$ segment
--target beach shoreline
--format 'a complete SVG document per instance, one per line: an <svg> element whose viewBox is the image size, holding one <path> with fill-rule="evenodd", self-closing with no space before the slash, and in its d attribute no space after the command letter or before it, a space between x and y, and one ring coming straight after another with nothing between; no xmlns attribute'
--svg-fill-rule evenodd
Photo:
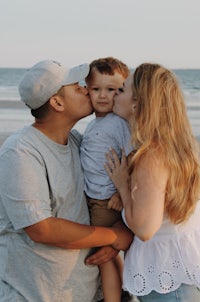
<svg viewBox="0 0 200 302"><path fill-rule="evenodd" d="M0 134L0 147L5 140L5 139L13 133L22 128L26 125L30 125L34 120L30 112L30 110L23 102L19 101L11 101L1 100L0 103L0 113L2 117L0 121L1 125ZM83 133L89 121L91 121L94 117L95 116L91 115L79 121L74 127L76 129L81 133ZM9 112L7 111L12 111L12 116L7 120L4 114L4 112ZM20 115L19 117L19 112L23 112L22 121ZM196 136L196 137L200 143L200 135ZM13 127L12 124L16 124Z"/></svg>

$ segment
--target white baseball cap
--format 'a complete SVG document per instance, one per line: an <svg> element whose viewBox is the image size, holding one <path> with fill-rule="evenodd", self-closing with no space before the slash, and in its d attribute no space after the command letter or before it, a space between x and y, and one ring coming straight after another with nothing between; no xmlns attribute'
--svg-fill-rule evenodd
<svg viewBox="0 0 200 302"><path fill-rule="evenodd" d="M46 60L40 62L36 64L30 69L26 72L24 76L19 85L19 92L21 99L29 108L33 109L37 109L43 105L63 86L81 82L85 80L89 72L89 64L83 64L69 69L64 66L58 62L51 60Z"/></svg>

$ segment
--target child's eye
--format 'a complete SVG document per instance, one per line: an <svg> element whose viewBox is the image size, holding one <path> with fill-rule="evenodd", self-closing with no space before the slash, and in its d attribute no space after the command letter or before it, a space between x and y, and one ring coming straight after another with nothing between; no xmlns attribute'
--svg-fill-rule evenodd
<svg viewBox="0 0 200 302"><path fill-rule="evenodd" d="M123 92L124 92L123 88L118 88L118 92L122 93Z"/></svg>
<svg viewBox="0 0 200 302"><path fill-rule="evenodd" d="M111 88L107 89L110 91L115 91L117 89Z"/></svg>

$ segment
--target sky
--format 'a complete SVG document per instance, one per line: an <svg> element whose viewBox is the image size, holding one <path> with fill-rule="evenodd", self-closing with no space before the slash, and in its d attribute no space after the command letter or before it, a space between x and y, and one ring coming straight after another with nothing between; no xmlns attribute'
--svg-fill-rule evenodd
<svg viewBox="0 0 200 302"><path fill-rule="evenodd" d="M200 0L194 0L0 0L0 67L29 67L42 60L53 59L70 67L94 60L101 57L112 56L121 60L133 69L143 62L159 63L168 68L200 68Z"/></svg>

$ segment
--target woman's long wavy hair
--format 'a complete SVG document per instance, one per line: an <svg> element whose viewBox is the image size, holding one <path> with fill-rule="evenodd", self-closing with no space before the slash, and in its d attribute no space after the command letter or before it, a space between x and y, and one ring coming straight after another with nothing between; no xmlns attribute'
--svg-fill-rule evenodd
<svg viewBox="0 0 200 302"><path fill-rule="evenodd" d="M165 208L166 213L172 222L176 224L183 222L188 219L193 212L200 195L200 176L199 153L199 145L194 136L188 119L183 95L178 82L174 74L165 68L157 64L146 63L139 66L135 71L133 75L133 95L136 100L137 105L132 126L133 143L137 146L137 151L133 157L130 166L130 171L136 168L141 158L148 152L152 152L152 157L155 150L156 157L159 153L159 158L166 166L170 172L166 189Z"/></svg>

